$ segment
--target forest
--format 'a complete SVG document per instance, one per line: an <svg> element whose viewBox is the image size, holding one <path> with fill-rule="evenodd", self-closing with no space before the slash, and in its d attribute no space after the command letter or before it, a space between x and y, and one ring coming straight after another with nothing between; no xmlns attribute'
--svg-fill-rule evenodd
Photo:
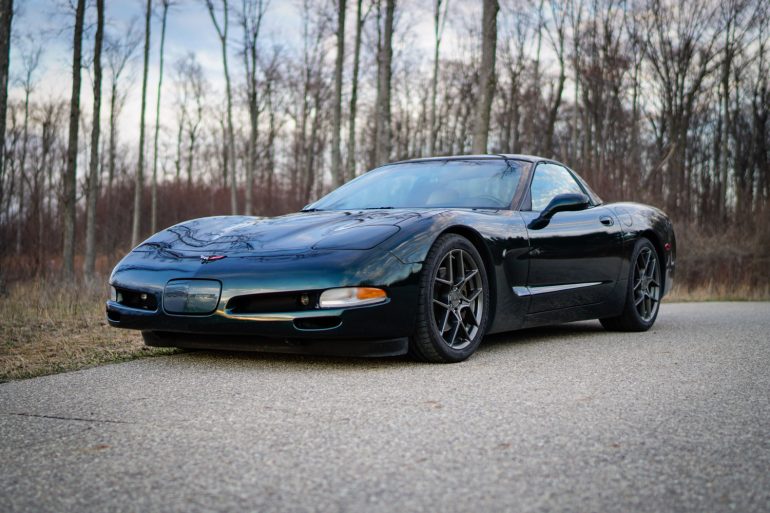
<svg viewBox="0 0 770 513"><path fill-rule="evenodd" d="M675 222L679 246L678 290L710 297L769 297L770 289L770 3L763 0L301 0L140 0L135 23L112 23L113 3L102 0L51 0L62 26L55 34L70 57L56 93L42 86L49 48L35 37L22 1L0 0L0 285L36 277L102 280L122 255L153 232L189 218L226 214L270 216L294 211L350 179L386 162L428 156L488 153L531 153L560 160L579 172L605 201L634 200L663 208ZM167 46L166 33L177 17L195 11L217 39L215 71L195 53ZM290 38L280 37L287 9L299 30ZM124 122L133 109L140 114L135 127Z"/></svg>

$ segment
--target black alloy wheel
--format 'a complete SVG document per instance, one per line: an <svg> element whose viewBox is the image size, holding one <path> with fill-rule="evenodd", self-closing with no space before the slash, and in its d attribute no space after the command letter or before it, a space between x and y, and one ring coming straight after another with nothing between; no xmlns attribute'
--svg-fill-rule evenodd
<svg viewBox="0 0 770 513"><path fill-rule="evenodd" d="M438 239L429 253L421 280L419 309L416 333L410 342L410 353L419 359L434 362L457 362L466 359L475 351L484 335L489 312L489 289L483 261L477 249L465 238L455 234L447 234Z"/></svg>

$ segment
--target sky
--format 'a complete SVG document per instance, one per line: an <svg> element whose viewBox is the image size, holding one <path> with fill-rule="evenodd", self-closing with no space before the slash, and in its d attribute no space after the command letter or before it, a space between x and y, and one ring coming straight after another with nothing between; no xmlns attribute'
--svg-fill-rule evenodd
<svg viewBox="0 0 770 513"><path fill-rule="evenodd" d="M33 100L55 98L69 100L71 85L71 55L74 12L70 0L16 0L16 12L13 23L10 96L14 98L21 98L21 87L12 80L20 75L21 54L24 48L43 46L40 66L36 72ZM202 0L178 0L169 12L166 32L164 81L161 118L173 119L173 88L172 77L173 63L190 52L194 53L214 91L223 94L224 84L220 43L208 13ZM395 46L403 45L430 59L434 50L431 4L428 0L404 0L400 5L405 14L398 21ZM282 46L285 52L299 52L301 48L300 0L271 0L264 21L262 43ZM145 1L141 0L106 0L106 34L115 36L125 33L133 22L139 35L143 37ZM142 50L141 44L127 74L131 85L119 126L123 140L138 139L137 129L140 115ZM159 66L160 9L156 8L152 23L150 64L148 80L148 126L154 121L155 99ZM242 33L235 17L231 13L230 61L231 75L236 83L242 80L242 65L237 53ZM96 15L92 0L87 2L87 32L83 44L84 59L91 59ZM83 112L90 113L92 102L90 70L84 69L82 74L81 105ZM351 0L348 11L347 40L352 48L355 1ZM449 27L443 45L443 53L448 54L457 49ZM454 7L458 20L469 9L456 0ZM105 103L107 88L106 73L103 88L102 118L106 119ZM350 70L352 59L350 49L346 56L346 67ZM237 0L230 5L240 5Z"/></svg>

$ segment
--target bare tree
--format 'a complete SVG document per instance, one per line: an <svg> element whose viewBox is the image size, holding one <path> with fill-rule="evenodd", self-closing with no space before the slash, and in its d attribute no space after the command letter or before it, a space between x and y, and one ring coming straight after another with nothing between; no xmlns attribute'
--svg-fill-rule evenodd
<svg viewBox="0 0 770 513"><path fill-rule="evenodd" d="M332 187L336 188L344 182L344 170L342 166L341 147L342 93L343 65L345 40L345 21L347 4L345 0L336 0L337 4L336 54L334 76L334 90L332 104Z"/></svg>
<svg viewBox="0 0 770 513"><path fill-rule="evenodd" d="M567 17L565 13L561 11L560 2L551 1L551 11L555 26L553 31L550 30L546 32L554 50L559 66L559 73L556 85L553 88L551 102L549 109L545 137L545 142L544 155L551 157L554 153L554 133L559 109L562 102L562 96L566 79L565 46L565 21Z"/></svg>
<svg viewBox="0 0 770 513"><path fill-rule="evenodd" d="M479 76L479 92L474 125L473 153L482 154L487 152L489 127L492 101L496 86L496 75L495 71L497 38L497 16L499 9L498 0L484 0L482 18L482 52Z"/></svg>
<svg viewBox="0 0 770 513"><path fill-rule="evenodd" d="M270 2L266 0L242 0L241 20L244 37L244 66L246 74L247 97L250 125L250 131L248 143L246 171L246 183L244 203L244 215L253 215L253 200L254 184L258 155L258 141L260 108L259 101L258 66L259 60L258 42L263 18Z"/></svg>
<svg viewBox="0 0 770 513"><path fill-rule="evenodd" d="M63 209L64 213L63 246L63 268L65 277L70 279L74 277L76 206L76 180L77 166L79 117L80 113L80 97L82 50L82 42L85 8L85 0L78 0L76 10L73 37L72 89L70 103L69 132L66 170L63 179Z"/></svg>
<svg viewBox="0 0 770 513"><path fill-rule="evenodd" d="M366 13L362 13L362 8L363 0L357 0L356 15L356 31L354 49L353 69L351 83L351 92L349 104L348 137L346 171L346 179L356 176L356 120L358 96L361 45L362 35L362 31L369 9Z"/></svg>
<svg viewBox="0 0 770 513"><path fill-rule="evenodd" d="M133 23L125 32L123 37L114 39L105 37L105 53L110 76L109 140L108 145L108 171L107 192L111 197L116 171L116 156L118 139L117 132L118 119L126 97L126 91L119 88L120 79L126 69L141 41L138 32L136 34Z"/></svg>
<svg viewBox="0 0 770 513"><path fill-rule="evenodd" d="M222 15L223 19L221 24L217 19L213 0L205 0L208 11L211 19L221 43L222 58L226 87L227 117L227 137L226 146L228 153L228 159L232 167L230 175L230 188L231 210L233 215L237 214L237 190L235 140L233 119L232 112L232 90L231 81L228 64L227 41L229 28L229 13L228 0L221 0L222 6ZM223 170L225 182L227 183L227 169Z"/></svg>
<svg viewBox="0 0 770 513"><path fill-rule="evenodd" d="M437 99L439 70L440 52L440 48L446 23L449 4L449 0L435 0L434 5L434 35L435 41L433 65L433 73L431 83L431 99L429 125L430 134L429 153L432 156L436 154L436 148L438 128L437 123Z"/></svg>
<svg viewBox="0 0 770 513"><path fill-rule="evenodd" d="M203 121L208 87L202 67L197 61L194 53L188 53L185 57L177 61L175 68L177 96L176 102L179 110L179 115L177 131L177 154L175 163L178 182L180 178L184 160L185 164L187 188L191 187L193 180L193 169L201 125ZM186 134L186 146L183 150L183 142ZM187 151L186 160L183 155L183 151Z"/></svg>
<svg viewBox="0 0 770 513"><path fill-rule="evenodd" d="M22 250L22 239L25 216L25 186L28 181L27 170L27 158L29 139L30 97L35 85L34 75L39 65L42 48L29 39L29 47L22 50L22 56L23 75L21 79L21 85L24 91L22 137L21 155L19 161L19 193L18 220L15 249L18 255Z"/></svg>
<svg viewBox="0 0 770 513"><path fill-rule="evenodd" d="M157 185L158 179L157 175L158 155L158 144L160 128L160 117L161 99L164 65L164 55L165 37L168 11L171 4L171 0L161 0L162 9L161 22L161 28L159 68L159 74L157 91L154 142L153 149L153 165L151 189L151 233L155 233L157 229Z"/></svg>
<svg viewBox="0 0 770 513"><path fill-rule="evenodd" d="M140 117L139 149L137 170L135 175L133 219L132 230L132 246L138 245L140 241L141 229L142 197L144 186L145 131L145 124L146 102L149 61L150 40L152 5L151 0L147 0L145 14L145 28L143 70Z"/></svg>
<svg viewBox="0 0 770 513"><path fill-rule="evenodd" d="M391 150L391 84L393 49L392 43L394 27L395 6L396 0L385 0L386 3L382 42L378 49L378 76L375 151L375 165L380 165L388 161ZM378 3L378 27L381 16L379 12L380 7Z"/></svg>
<svg viewBox="0 0 770 513"><path fill-rule="evenodd" d="M92 126L91 139L91 148L89 164L89 174L87 183L86 214L86 238L84 265L83 269L85 277L89 278L95 270L96 250L95 238L96 228L96 214L97 200L99 193L99 148L102 80L102 64L101 60L104 26L104 0L96 0L97 14L97 28L95 36L93 65L94 69Z"/></svg>
<svg viewBox="0 0 770 513"><path fill-rule="evenodd" d="M1 0L0 23L0 177L4 174L5 141L6 119L8 91L9 71L13 9L13 0Z"/></svg>
<svg viewBox="0 0 770 513"><path fill-rule="evenodd" d="M715 68L715 45L721 31L709 31L715 17L715 10L703 2L692 5L686 10L662 4L660 0L651 0L651 15L648 28L647 55L652 68L654 81L661 104L660 116L656 126L660 154L666 167L667 210L676 216L685 216L685 196L687 164L688 135L704 85L704 80ZM654 189L661 197L664 189L663 176L659 173L654 182Z"/></svg>

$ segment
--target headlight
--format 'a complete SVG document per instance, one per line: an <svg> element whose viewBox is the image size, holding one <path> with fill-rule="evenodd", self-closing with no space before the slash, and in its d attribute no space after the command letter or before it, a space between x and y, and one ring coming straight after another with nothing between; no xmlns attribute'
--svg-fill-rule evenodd
<svg viewBox="0 0 770 513"><path fill-rule="evenodd" d="M218 305L221 291L221 285L219 281L213 280L182 279L169 281L164 289L163 304L165 310L170 313L181 314L205 314L212 313Z"/></svg>
<svg viewBox="0 0 770 513"><path fill-rule="evenodd" d="M116 288L112 286L110 286L110 300L114 302L117 302L118 300L118 296Z"/></svg>
<svg viewBox="0 0 770 513"><path fill-rule="evenodd" d="M383 302L387 300L387 295L385 291L379 288L363 287L350 287L346 288L329 289L325 291L320 295L319 304L320 308L336 308L352 306L358 306L374 304Z"/></svg>

